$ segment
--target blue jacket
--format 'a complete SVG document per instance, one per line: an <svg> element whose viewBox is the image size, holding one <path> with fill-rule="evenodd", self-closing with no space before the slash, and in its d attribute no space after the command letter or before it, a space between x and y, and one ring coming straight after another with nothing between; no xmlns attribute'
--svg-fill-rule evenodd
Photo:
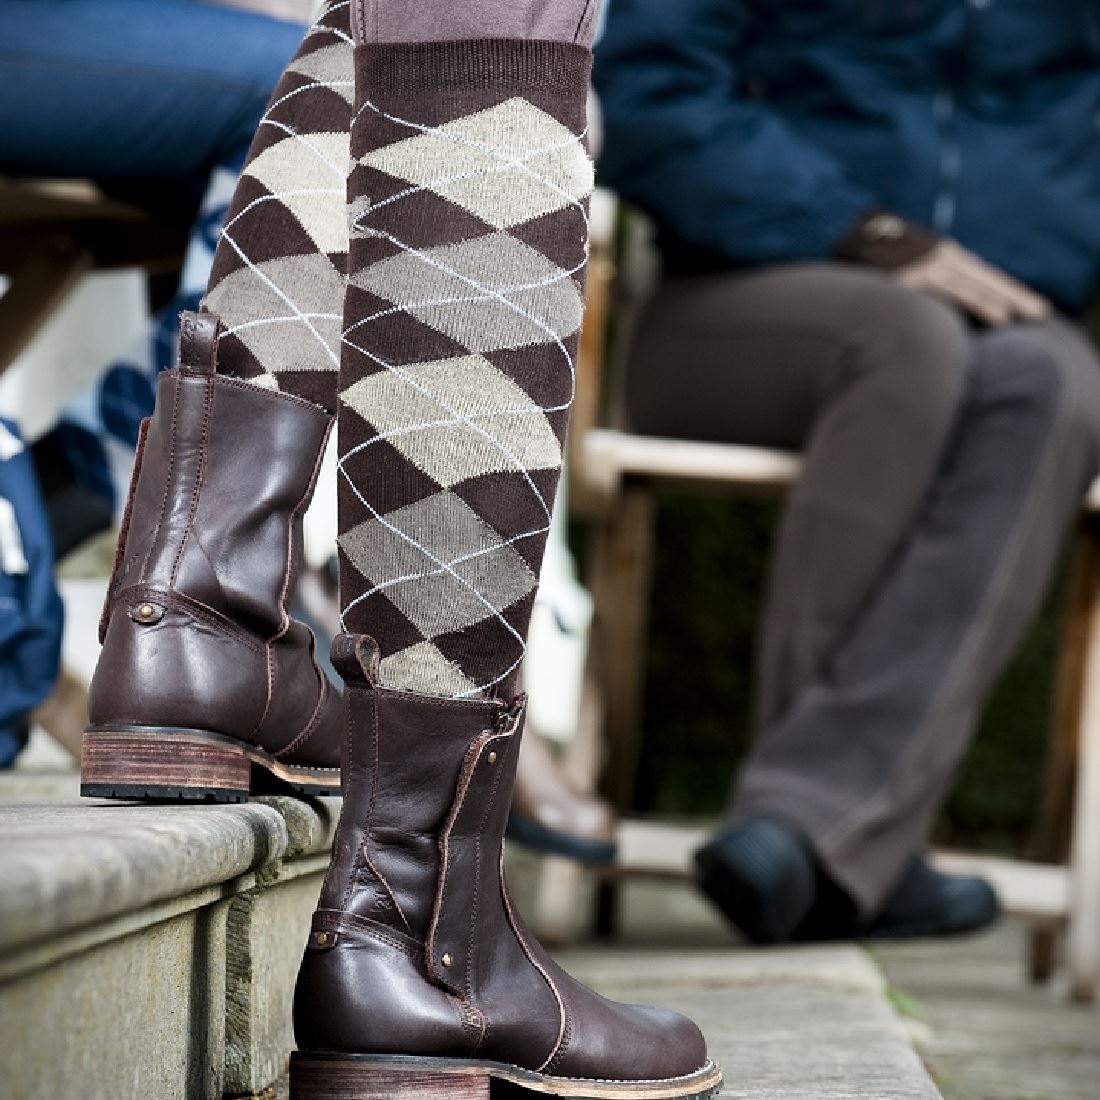
<svg viewBox="0 0 1100 1100"><path fill-rule="evenodd" d="M612 0L608 29L597 50L595 78L604 114L605 138L599 168L601 181L657 218L666 250L699 265L745 266L826 257L862 211L880 206L955 238L1075 313L1086 308L1100 276L1100 0Z"/></svg>
<svg viewBox="0 0 1100 1100"><path fill-rule="evenodd" d="M48 526L31 459L12 422L0 419L0 767L7 767L23 743L27 714L46 697L58 677L64 612L53 577L54 558Z"/></svg>

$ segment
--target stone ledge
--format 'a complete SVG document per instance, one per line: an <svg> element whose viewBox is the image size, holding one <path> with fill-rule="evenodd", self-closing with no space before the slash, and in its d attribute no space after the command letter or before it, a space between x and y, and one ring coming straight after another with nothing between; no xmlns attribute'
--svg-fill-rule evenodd
<svg viewBox="0 0 1100 1100"><path fill-rule="evenodd" d="M166 1100L285 1095L278 1085L291 1047L290 1010L294 980L331 842L338 802L269 798L238 806L154 806L80 801L72 778L12 786L0 776L0 1028L4 1050L20 1055L3 1061L4 1098L34 1100L53 1095L109 1096L114 1100ZM580 978L614 999L675 1007L698 1020L726 1074L725 1097L762 1100L936 1100L940 1097L885 995L882 975L864 951L848 946L766 951L737 949L706 907L690 892L628 884L623 902L632 934L648 943L564 951L561 961Z"/></svg>
<svg viewBox="0 0 1100 1100"><path fill-rule="evenodd" d="M103 920L251 875L277 874L287 861L328 852L339 802L331 800L302 801L286 797L263 798L243 805L202 806L150 805L79 799L70 795L59 801L0 802L0 884L0 956ZM71 777L56 780L70 790Z"/></svg>
<svg viewBox="0 0 1100 1100"><path fill-rule="evenodd" d="M0 775L0 1066L5 1100L39 1100L41 1096L78 1095L126 1100L215 1100L264 1094L285 1069L292 1042L290 1010L295 975L328 858L339 802L270 796L242 805L153 805L79 799L75 773Z"/></svg>
<svg viewBox="0 0 1100 1100"><path fill-rule="evenodd" d="M913 1047L908 1029L886 999L884 978L872 959L859 947L842 945L778 949L726 950L587 948L560 953L560 960L579 977L606 995L623 1001L658 1003L681 1011L694 1018L706 1034L710 1051L722 1066L725 1078L722 1100L939 1100L940 1094Z"/></svg>

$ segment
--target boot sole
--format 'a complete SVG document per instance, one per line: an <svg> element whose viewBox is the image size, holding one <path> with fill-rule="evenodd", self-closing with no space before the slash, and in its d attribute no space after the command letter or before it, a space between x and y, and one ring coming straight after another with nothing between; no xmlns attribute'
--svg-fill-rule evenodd
<svg viewBox="0 0 1100 1100"><path fill-rule="evenodd" d="M530 1095L562 1097L571 1100L708 1100L721 1090L722 1078L720 1068L711 1061L692 1075L661 1080L629 1081L557 1077L498 1062L425 1057L294 1052L290 1061L290 1100L483 1100Z"/></svg>
<svg viewBox="0 0 1100 1100"><path fill-rule="evenodd" d="M244 803L252 793L294 793L310 797L340 794L339 769L312 768L286 763L258 748L231 737L201 730L164 727L90 726L85 730L81 755L81 795L107 799Z"/></svg>

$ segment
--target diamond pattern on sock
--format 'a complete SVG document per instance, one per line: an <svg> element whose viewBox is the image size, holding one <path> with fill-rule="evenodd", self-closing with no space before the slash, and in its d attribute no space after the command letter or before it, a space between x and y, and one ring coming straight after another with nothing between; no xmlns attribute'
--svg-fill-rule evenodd
<svg viewBox="0 0 1100 1100"><path fill-rule="evenodd" d="M346 405L374 427L377 439L386 439L441 486L448 487L455 481L490 472L505 473L518 467L529 469L556 469L561 463L561 447L544 414L517 385L479 355L409 365L367 377L340 395ZM439 394L444 394L447 408L441 407Z"/></svg>
<svg viewBox="0 0 1100 1100"><path fill-rule="evenodd" d="M344 629L372 632L382 645L382 682L405 689L456 695L501 692L509 687L520 664L560 465L582 312L591 165L584 148L587 53L555 42L486 41L365 47L352 136L350 280L345 307L339 410L342 591Z"/></svg>
<svg viewBox="0 0 1100 1100"><path fill-rule="evenodd" d="M390 300L391 304L450 337L470 351L485 351L526 346L551 340L559 342L579 330L584 304L572 274L508 233L499 232L441 247L418 250L410 248L353 276L355 285Z"/></svg>
<svg viewBox="0 0 1100 1100"><path fill-rule="evenodd" d="M204 307L220 316L226 328L219 345L219 367L226 373L259 380L269 388L286 390L335 411L343 292L348 246L346 187L354 81L351 0L335 0L324 7L280 81L258 129L219 241Z"/></svg>
<svg viewBox="0 0 1100 1100"><path fill-rule="evenodd" d="M421 134L371 152L361 159L363 164L431 190L473 213L491 226L505 228L577 202L590 194L593 185L591 161L576 157L576 135L551 116L518 97L434 128L426 128ZM496 175L492 188L484 185L484 176Z"/></svg>
<svg viewBox="0 0 1100 1100"><path fill-rule="evenodd" d="M284 370L337 372L342 316L335 304L343 301L344 275L323 253L284 257L250 265L229 274L207 298L207 306L224 318L225 312L218 304L228 304L237 315L250 318L239 322L229 330L258 362L267 364L267 374L276 380ZM294 285L295 297L291 301L283 289L288 284Z"/></svg>
<svg viewBox="0 0 1100 1100"><path fill-rule="evenodd" d="M537 580L522 558L459 497L449 492L442 492L366 522L340 537L340 544L352 562L364 562L375 577L381 577L362 598L381 592L428 638L471 626L531 592Z"/></svg>

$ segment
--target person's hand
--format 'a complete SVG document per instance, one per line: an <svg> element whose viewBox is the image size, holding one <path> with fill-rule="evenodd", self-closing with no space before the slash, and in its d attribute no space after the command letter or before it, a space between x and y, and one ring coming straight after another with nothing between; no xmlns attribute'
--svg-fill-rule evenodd
<svg viewBox="0 0 1100 1100"><path fill-rule="evenodd" d="M940 297L957 305L980 321L992 326L998 326L1014 322L1030 322L1041 321L1050 315L1052 307L1049 301L1006 273L950 239L937 241L927 253L894 271L896 278L905 285Z"/></svg>

